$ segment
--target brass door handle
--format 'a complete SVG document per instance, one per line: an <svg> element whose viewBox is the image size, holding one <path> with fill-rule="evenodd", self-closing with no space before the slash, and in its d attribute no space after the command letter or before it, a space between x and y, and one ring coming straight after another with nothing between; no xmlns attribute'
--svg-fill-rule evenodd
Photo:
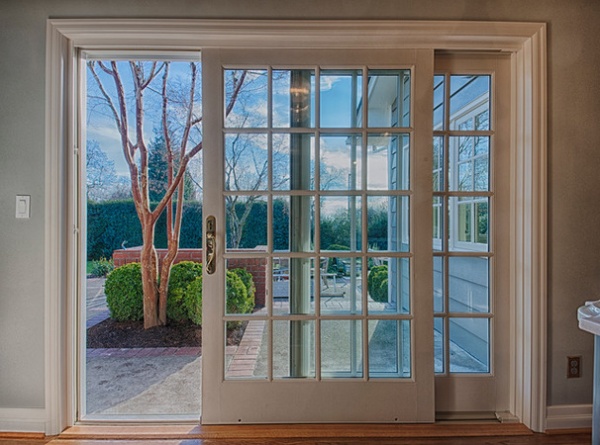
<svg viewBox="0 0 600 445"><path fill-rule="evenodd" d="M208 216L206 220L206 257L205 264L206 270L208 274L214 274L216 267L216 220L214 216Z"/></svg>

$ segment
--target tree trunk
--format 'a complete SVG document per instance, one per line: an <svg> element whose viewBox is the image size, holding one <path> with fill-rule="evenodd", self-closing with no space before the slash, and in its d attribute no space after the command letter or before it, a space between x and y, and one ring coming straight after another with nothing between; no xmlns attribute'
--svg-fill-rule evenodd
<svg viewBox="0 0 600 445"><path fill-rule="evenodd" d="M158 304L159 299L158 286L158 265L157 254L154 245L154 226L150 225L144 224L142 228L143 234L143 246L140 257L142 273L143 298L144 326L145 329L165 324L159 319Z"/></svg>

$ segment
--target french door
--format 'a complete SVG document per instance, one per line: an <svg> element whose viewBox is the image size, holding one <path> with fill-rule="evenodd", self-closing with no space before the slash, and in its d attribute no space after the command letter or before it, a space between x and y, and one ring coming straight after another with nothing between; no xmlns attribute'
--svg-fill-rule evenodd
<svg viewBox="0 0 600 445"><path fill-rule="evenodd" d="M433 246L435 377L435 404L438 418L510 418L510 314L509 240L510 216L509 169L510 161L510 59L506 55L438 55L435 60L433 130Z"/></svg>
<svg viewBox="0 0 600 445"><path fill-rule="evenodd" d="M430 422L434 420L434 382L432 252L432 174L431 161L433 52L429 50L373 51L278 51L204 49L202 56L203 66L205 265L203 292L203 423L318 422ZM243 267L252 269L256 288L254 309L235 304L239 296L228 270ZM229 335L245 327L242 341L228 341Z"/></svg>

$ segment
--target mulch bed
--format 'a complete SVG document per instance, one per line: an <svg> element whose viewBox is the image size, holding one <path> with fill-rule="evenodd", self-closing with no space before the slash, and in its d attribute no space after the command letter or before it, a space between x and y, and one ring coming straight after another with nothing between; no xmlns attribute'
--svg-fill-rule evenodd
<svg viewBox="0 0 600 445"><path fill-rule="evenodd" d="M87 329L87 348L146 348L169 347L200 347L202 343L202 327L190 323L170 323L166 326L160 326L144 330L143 321L132 321L118 322L111 319L108 319ZM237 345L241 341L246 324L228 333L228 345Z"/></svg>

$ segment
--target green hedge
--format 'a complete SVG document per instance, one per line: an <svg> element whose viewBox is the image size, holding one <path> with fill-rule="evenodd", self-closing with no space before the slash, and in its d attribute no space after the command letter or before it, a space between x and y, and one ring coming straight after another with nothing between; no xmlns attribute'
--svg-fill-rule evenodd
<svg viewBox="0 0 600 445"><path fill-rule="evenodd" d="M189 261L183 261L172 266L169 281L169 288L167 302L167 319L180 322L185 321L189 319L188 312L185 302L185 294L188 286L199 277L202 277L202 264L197 262Z"/></svg>
<svg viewBox="0 0 600 445"><path fill-rule="evenodd" d="M103 257L111 258L114 250L121 249L124 241L126 247L142 246L141 226L132 200L123 200L119 201L87 202L87 260L98 260ZM180 248L202 248L202 205L198 202L186 202L183 207L182 225L180 235ZM163 248L167 247L166 230L166 215L164 211L157 223L155 234L155 248Z"/></svg>

